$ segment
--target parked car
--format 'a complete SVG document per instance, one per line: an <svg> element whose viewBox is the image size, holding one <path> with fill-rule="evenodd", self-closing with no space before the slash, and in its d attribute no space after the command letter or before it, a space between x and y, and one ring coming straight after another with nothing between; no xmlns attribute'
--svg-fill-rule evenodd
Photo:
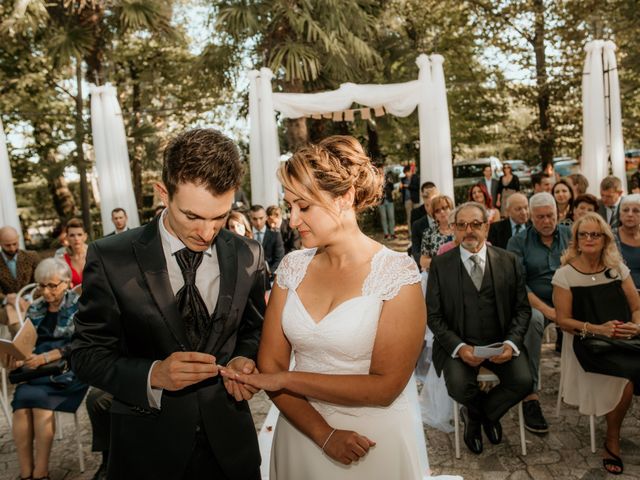
<svg viewBox="0 0 640 480"><path fill-rule="evenodd" d="M577 160L567 156L562 156L560 157L554 157L552 161L555 169L556 173L562 177L565 177L571 174L576 173L580 173L580 165ZM532 168L532 173L538 173L542 171L542 165L543 164L539 163Z"/></svg>
<svg viewBox="0 0 640 480"><path fill-rule="evenodd" d="M468 193L470 187L480 182L483 178L483 170L487 165L491 165L494 178L497 179L502 175L502 164L498 158L493 157L471 160L463 160L455 163L453 167L454 181L454 193L456 205L466 201Z"/></svg>
<svg viewBox="0 0 640 480"><path fill-rule="evenodd" d="M523 160L506 160L502 163L511 165L513 172L518 178L521 183L531 183L531 169L527 163Z"/></svg>

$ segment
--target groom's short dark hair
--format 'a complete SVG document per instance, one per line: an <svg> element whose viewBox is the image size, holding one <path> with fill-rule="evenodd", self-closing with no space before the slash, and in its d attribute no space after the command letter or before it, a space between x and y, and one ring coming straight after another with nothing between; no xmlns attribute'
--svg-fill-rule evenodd
<svg viewBox="0 0 640 480"><path fill-rule="evenodd" d="M244 171L238 149L232 140L215 129L205 129L201 128L191 130L180 134L170 141L165 150L163 158L162 180L171 198L181 183L191 183L204 186L212 195L219 195L239 187L241 182Z"/></svg>

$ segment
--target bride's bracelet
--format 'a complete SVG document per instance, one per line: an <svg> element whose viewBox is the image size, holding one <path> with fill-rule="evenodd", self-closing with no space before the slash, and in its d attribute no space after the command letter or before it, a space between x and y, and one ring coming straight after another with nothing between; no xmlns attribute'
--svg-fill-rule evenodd
<svg viewBox="0 0 640 480"><path fill-rule="evenodd" d="M589 335L591 333L587 330L588 322L584 322L583 325L580 335L580 338L583 339Z"/></svg>
<svg viewBox="0 0 640 480"><path fill-rule="evenodd" d="M321 448L321 449L324 454L324 451L325 447L332 436L336 431L335 427L330 433L324 442Z"/></svg>

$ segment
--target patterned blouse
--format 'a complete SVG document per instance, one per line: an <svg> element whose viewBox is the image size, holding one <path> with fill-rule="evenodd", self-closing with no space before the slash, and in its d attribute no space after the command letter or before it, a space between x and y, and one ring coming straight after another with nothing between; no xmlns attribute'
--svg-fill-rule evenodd
<svg viewBox="0 0 640 480"><path fill-rule="evenodd" d="M438 225L434 225L424 231L421 246L421 256L435 257L440 247L444 244L454 239L454 234L442 234L439 229Z"/></svg>

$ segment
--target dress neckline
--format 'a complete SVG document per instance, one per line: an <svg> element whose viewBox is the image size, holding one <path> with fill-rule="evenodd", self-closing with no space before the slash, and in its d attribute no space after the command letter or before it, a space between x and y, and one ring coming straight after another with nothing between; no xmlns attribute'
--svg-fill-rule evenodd
<svg viewBox="0 0 640 480"><path fill-rule="evenodd" d="M385 251L389 249L383 245L374 254L369 262L370 270L363 282L361 289L361 294L349 298L341 302L324 315L323 317L317 320L310 314L307 308L302 301L297 291L299 287L306 275L306 271L309 265L317 253L317 248L313 248L313 254L309 255L309 259L304 266L304 271L303 275L295 289L291 289L291 290L310 321L317 326L324 322L327 318L331 316L345 305L355 300L363 298L368 296L364 292L364 288L367 284L374 270L374 265L377 258Z"/></svg>

